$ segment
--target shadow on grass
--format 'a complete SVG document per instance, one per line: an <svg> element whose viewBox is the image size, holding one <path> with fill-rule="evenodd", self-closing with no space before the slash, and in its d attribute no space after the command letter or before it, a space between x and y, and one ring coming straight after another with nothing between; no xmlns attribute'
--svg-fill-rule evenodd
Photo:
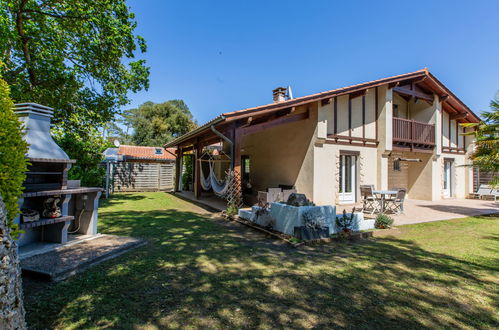
<svg viewBox="0 0 499 330"><path fill-rule="evenodd" d="M493 275L497 270L491 260L478 259L472 262L425 250L413 242L390 237L357 243L346 243L294 249L285 245L277 245L265 236L232 224L219 225L213 220L195 213L173 210L155 211L146 212L126 211L108 212L100 230L108 234L126 235L145 238L149 244L117 259L98 266L61 283L47 285L46 289L35 294L25 293L29 325L36 328L64 327L70 325L83 328L94 327L130 328L143 326L170 327L270 327L274 328L343 327L384 328L391 327L493 327L497 325L494 302L497 298L497 288Z"/></svg>
<svg viewBox="0 0 499 330"><path fill-rule="evenodd" d="M99 201L100 207L106 207L115 205L122 204L129 201L139 201L147 198L149 198L142 194L124 193L121 193L117 194L111 194L108 199L104 199L104 193Z"/></svg>

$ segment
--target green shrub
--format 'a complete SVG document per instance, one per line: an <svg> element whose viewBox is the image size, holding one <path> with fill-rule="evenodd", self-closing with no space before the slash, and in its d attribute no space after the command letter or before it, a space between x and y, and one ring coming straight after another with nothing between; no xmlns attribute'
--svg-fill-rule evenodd
<svg viewBox="0 0 499 330"><path fill-rule="evenodd" d="M22 185L26 177L27 163L25 156L27 152L27 143L23 140L23 136L21 124L13 110L13 103L10 97L10 92L9 87L5 81L0 78L0 194L4 201L7 212L7 224L12 230L13 237L17 237L19 233L18 226L12 222L19 212L19 207L18 202L23 190Z"/></svg>
<svg viewBox="0 0 499 330"><path fill-rule="evenodd" d="M185 167L185 171L183 175L182 176L182 181L184 191L189 189L189 183L190 185L193 181L193 158L190 156L184 156L183 159L183 164Z"/></svg>
<svg viewBox="0 0 499 330"><path fill-rule="evenodd" d="M375 222L375 228L381 229L390 228L392 225L394 221L391 217L385 214L381 213L377 215Z"/></svg>
<svg viewBox="0 0 499 330"><path fill-rule="evenodd" d="M230 216L234 216L238 215L238 209L236 205L232 204L230 205L228 205L226 210L226 214Z"/></svg>

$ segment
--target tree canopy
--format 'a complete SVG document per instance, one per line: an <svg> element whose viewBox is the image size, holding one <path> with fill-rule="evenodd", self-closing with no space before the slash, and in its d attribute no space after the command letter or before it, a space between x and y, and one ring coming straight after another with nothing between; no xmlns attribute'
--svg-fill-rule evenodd
<svg viewBox="0 0 499 330"><path fill-rule="evenodd" d="M166 102L156 104L152 102L146 102L137 108L126 111L123 115L124 120L121 122L125 125L129 125L134 131L129 138L132 144L146 146L160 146L173 139L188 132L197 126L187 105L181 100L171 100ZM121 136L126 138L126 134L121 133Z"/></svg>
<svg viewBox="0 0 499 330"><path fill-rule="evenodd" d="M499 186L499 98L497 95L496 98L491 101L491 111L487 111L482 113L484 120L477 124L462 124L463 126L475 128L475 131L469 133L466 135L476 135L476 147L474 152L471 156L472 164L482 170L494 173L494 177L491 183L494 186Z"/></svg>
<svg viewBox="0 0 499 330"><path fill-rule="evenodd" d="M0 69L4 78L11 87L11 96L15 102L36 102L55 108L54 122L57 126L72 129L80 129L86 125L97 125L110 121L119 108L129 103L127 95L129 91L135 92L148 87L149 68L145 66L144 60L134 60L136 49L146 52L146 45L143 38L134 34L136 24L133 14L127 6L125 0L1 0L0 6L0 60L5 64Z"/></svg>

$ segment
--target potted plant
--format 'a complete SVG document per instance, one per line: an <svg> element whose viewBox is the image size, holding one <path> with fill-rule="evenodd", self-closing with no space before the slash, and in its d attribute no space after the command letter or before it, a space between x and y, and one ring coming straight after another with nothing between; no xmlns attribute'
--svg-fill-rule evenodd
<svg viewBox="0 0 499 330"><path fill-rule="evenodd" d="M379 214L378 214L375 220L375 228L382 229L392 228L391 227L394 221L391 217L385 214L381 213Z"/></svg>
<svg viewBox="0 0 499 330"><path fill-rule="evenodd" d="M303 213L303 221L304 225L300 226L294 227L294 236L302 240L311 240L329 237L329 227L325 225L325 217L320 210L311 210Z"/></svg>
<svg viewBox="0 0 499 330"><path fill-rule="evenodd" d="M341 237L349 237L352 231L352 227L354 220L354 218L355 206L352 210L351 214L347 214L345 209L343 212L342 216L338 217L336 217L336 225L339 229L338 235Z"/></svg>

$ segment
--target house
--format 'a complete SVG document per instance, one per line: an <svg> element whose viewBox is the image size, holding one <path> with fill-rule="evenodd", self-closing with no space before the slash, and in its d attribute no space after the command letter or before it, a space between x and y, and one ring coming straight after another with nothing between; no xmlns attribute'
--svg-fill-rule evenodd
<svg viewBox="0 0 499 330"><path fill-rule="evenodd" d="M205 124L165 145L169 148L176 148L177 162L177 178L180 178L180 162L188 154L196 160L200 159L208 146L219 143L230 159L230 166L238 173L246 201L254 201L257 191L280 186L293 186L317 204L348 204L360 201L360 185L373 184L378 189L407 188L408 198L434 201L446 198L462 198L472 191L473 183L472 169L461 166L467 164L467 158L473 147L473 137L460 135L467 130L458 124L479 122L479 118L454 94L426 69L292 99L286 98L286 88L279 88L273 91L274 103L223 114ZM200 180L203 168L201 161L194 163L194 195L199 198L203 192ZM183 188L176 179L176 190Z"/></svg>
<svg viewBox="0 0 499 330"><path fill-rule="evenodd" d="M113 164L109 170L112 181L112 186L114 191L157 191L172 190L174 186L175 158L174 149L165 149L161 147L121 145L116 148L108 148L104 153L106 160Z"/></svg>

